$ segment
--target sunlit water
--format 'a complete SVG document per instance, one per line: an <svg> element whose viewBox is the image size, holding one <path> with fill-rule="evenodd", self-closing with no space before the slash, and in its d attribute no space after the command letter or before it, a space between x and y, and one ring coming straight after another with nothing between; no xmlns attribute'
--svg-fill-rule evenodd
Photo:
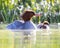
<svg viewBox="0 0 60 48"><path fill-rule="evenodd" d="M0 30L0 48L60 48L60 30L58 29L50 29L50 31L46 32L46 30L33 30L35 31L30 30ZM29 31L32 33L28 35L26 34L22 34L25 32L29 32ZM31 32L37 32L36 33L36 35L34 35L34 33Z"/></svg>

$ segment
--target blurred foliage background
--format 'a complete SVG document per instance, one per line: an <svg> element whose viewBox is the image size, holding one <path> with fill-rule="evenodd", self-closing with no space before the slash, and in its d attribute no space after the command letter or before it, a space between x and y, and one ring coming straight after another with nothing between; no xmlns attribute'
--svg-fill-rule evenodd
<svg viewBox="0 0 60 48"><path fill-rule="evenodd" d="M20 18L20 14L23 14L21 13L25 11L23 10L30 9L31 9L37 13L43 14L41 16L37 17L33 17L32 21L35 23L44 22L42 21L46 20L50 23L56 23L60 22L60 0L0 0L0 24L1 22L6 23L10 23L14 21L15 20L19 20Z"/></svg>

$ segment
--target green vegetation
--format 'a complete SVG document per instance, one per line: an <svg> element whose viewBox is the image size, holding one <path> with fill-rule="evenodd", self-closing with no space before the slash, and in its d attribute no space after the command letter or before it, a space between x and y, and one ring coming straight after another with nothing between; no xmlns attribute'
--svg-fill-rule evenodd
<svg viewBox="0 0 60 48"><path fill-rule="evenodd" d="M31 9L37 13L41 12L40 13L43 15L41 17L37 17L32 19L34 23L39 23L40 21L43 22L45 20L47 20L51 23L56 23L60 22L60 0L0 0L0 22L9 23L14 21L15 20L19 20L19 18L20 14L24 12L24 10L29 9Z"/></svg>

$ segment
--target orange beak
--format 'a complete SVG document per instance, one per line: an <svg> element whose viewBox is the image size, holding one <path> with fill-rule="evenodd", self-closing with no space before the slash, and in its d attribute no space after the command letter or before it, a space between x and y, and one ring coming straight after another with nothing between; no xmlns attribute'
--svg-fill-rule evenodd
<svg viewBox="0 0 60 48"><path fill-rule="evenodd" d="M37 17L43 15L41 14L36 13L35 16Z"/></svg>

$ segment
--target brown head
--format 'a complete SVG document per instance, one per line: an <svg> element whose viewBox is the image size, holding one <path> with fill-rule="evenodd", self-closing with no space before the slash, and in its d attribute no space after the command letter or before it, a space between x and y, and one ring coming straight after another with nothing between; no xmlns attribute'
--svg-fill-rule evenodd
<svg viewBox="0 0 60 48"><path fill-rule="evenodd" d="M48 21L44 21L43 24L46 25L44 24L49 25L49 22Z"/></svg>
<svg viewBox="0 0 60 48"><path fill-rule="evenodd" d="M24 21L28 21L32 19L31 18L36 14L32 11L26 11L22 14L22 18Z"/></svg>

